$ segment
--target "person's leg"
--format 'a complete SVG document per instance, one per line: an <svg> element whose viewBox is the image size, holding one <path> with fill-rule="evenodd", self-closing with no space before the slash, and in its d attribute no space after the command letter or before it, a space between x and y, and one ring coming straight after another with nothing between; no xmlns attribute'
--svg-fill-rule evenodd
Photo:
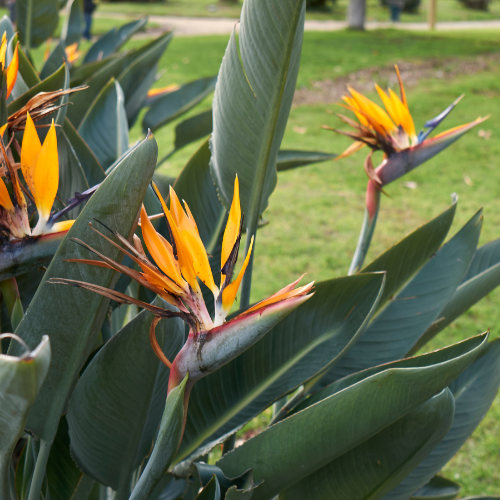
<svg viewBox="0 0 500 500"><path fill-rule="evenodd" d="M84 38L88 40L92 39L91 38L91 32L90 34L91 27L92 17L91 13L84 12L85 25L85 29L83 33Z"/></svg>

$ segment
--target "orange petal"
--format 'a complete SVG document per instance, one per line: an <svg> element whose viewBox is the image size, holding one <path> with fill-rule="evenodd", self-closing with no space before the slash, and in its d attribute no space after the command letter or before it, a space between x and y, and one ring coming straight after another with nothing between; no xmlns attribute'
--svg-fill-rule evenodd
<svg viewBox="0 0 500 500"><path fill-rule="evenodd" d="M49 231L44 232L46 233L54 233L67 231L71 228L75 221L76 220L67 220L65 221L57 222L53 224Z"/></svg>
<svg viewBox="0 0 500 500"><path fill-rule="evenodd" d="M393 107L397 115L398 119L397 125L401 125L403 129L412 139L412 141L416 139L416 133L414 123L410 113L407 106L404 105L396 94L390 88L389 91Z"/></svg>
<svg viewBox="0 0 500 500"><path fill-rule="evenodd" d="M227 286L222 292L222 307L224 311L228 313L233 305L234 301L250 259L254 240L253 236L244 262L240 271L236 279Z"/></svg>
<svg viewBox="0 0 500 500"><path fill-rule="evenodd" d="M48 221L55 198L57 193L59 180L59 167L56 132L53 120L52 124L41 148L36 163L34 177L34 187L38 197L37 206L40 219Z"/></svg>
<svg viewBox="0 0 500 500"><path fill-rule="evenodd" d="M312 289L314 282L312 282L296 289L291 289L291 284L281 290L270 297L258 303L254 306L244 312L246 314L265 307L275 303L279 302L295 297L304 295ZM292 286L297 283L296 281Z"/></svg>
<svg viewBox="0 0 500 500"><path fill-rule="evenodd" d="M343 158L347 157L353 154L363 148L366 144L360 141L356 141L350 145L343 153L335 158L335 160L339 160Z"/></svg>
<svg viewBox="0 0 500 500"><path fill-rule="evenodd" d="M219 290L214 281L205 247L200 237L196 223L186 202L184 202L186 209L185 212L174 190L171 186L170 189L170 211L175 222L178 230L179 239L175 238L180 262L182 258L181 267L189 267L192 272L211 290L214 295L218 294Z"/></svg>
<svg viewBox="0 0 500 500"><path fill-rule="evenodd" d="M149 219L146 212L144 204L141 209L141 229L144 241L149 252L155 262L165 274L171 278L179 287L184 288L184 281L182 277L176 260L173 254L172 249L166 246L160 236L156 231Z"/></svg>
<svg viewBox="0 0 500 500"><path fill-rule="evenodd" d="M19 41L16 45L12 59L10 64L7 70L7 98L9 97L15 85L17 78L19 66L19 62L18 49Z"/></svg>
<svg viewBox="0 0 500 500"><path fill-rule="evenodd" d="M201 296L201 291L198 284L192 262L181 239L180 233L176 223L165 202L156 184L152 183L153 188L160 201L166 218L176 247L178 260L181 272L183 277L193 289L196 292Z"/></svg>
<svg viewBox="0 0 500 500"><path fill-rule="evenodd" d="M4 32L2 37L2 41L0 47L0 64L2 65L2 69L5 69L6 56L7 44L6 32Z"/></svg>
<svg viewBox="0 0 500 500"><path fill-rule="evenodd" d="M234 191L233 198L223 238L221 257L221 269L225 265L237 240L240 233L241 219L241 212L239 192L239 183L237 175L234 184ZM221 287L225 278L221 275Z"/></svg>
<svg viewBox="0 0 500 500"><path fill-rule="evenodd" d="M34 198L37 208L39 203L37 194L35 188L35 182L34 182L36 163L38 156L42 147L33 121L28 111L27 113L26 124L22 142L21 159L21 168L26 183Z"/></svg>
<svg viewBox="0 0 500 500"><path fill-rule="evenodd" d="M395 65L395 68L399 84L401 96L401 100L404 106L408 109L408 106L405 92L404 87L401 76L399 70L398 65Z"/></svg>
<svg viewBox="0 0 500 500"><path fill-rule="evenodd" d="M350 93L367 119L370 123L381 135L385 135L390 132L395 130L396 128L390 117L382 108L372 101L353 89L349 88Z"/></svg>
<svg viewBox="0 0 500 500"><path fill-rule="evenodd" d="M5 183L1 177L0 178L0 205L2 206L12 213L14 213L15 210L11 199Z"/></svg>
<svg viewBox="0 0 500 500"><path fill-rule="evenodd" d="M4 137L5 131L7 130L8 124L7 122L5 125L4 123L4 125L0 127L0 134L3 139Z"/></svg>
<svg viewBox="0 0 500 500"><path fill-rule="evenodd" d="M365 116L361 113L358 112L360 108L354 99L348 96L344 95L342 98L349 106L352 109L356 116L359 122L363 125L367 127L371 127L368 121Z"/></svg>

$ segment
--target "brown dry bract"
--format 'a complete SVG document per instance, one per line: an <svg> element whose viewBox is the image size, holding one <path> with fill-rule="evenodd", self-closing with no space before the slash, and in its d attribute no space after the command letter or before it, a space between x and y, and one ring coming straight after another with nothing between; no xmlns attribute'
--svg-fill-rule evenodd
<svg viewBox="0 0 500 500"><path fill-rule="evenodd" d="M78 87L50 92L42 92L31 98L25 106L8 117L8 128L13 131L23 130L25 126L27 112L29 112L32 119L35 122L56 111L65 104L60 104L56 105L55 102L65 95L67 95L87 88L87 86L80 86Z"/></svg>

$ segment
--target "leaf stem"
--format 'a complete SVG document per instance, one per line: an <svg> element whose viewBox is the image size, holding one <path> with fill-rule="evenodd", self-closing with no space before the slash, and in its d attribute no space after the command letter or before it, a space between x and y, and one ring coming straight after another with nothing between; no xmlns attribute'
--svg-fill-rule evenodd
<svg viewBox="0 0 500 500"><path fill-rule="evenodd" d="M40 442L40 449L37 458L33 475L30 489L29 493L28 500L40 500L41 491L45 474L46 467L48 460L52 444L52 442L49 443L42 439Z"/></svg>
<svg viewBox="0 0 500 500"><path fill-rule="evenodd" d="M374 212L371 217L368 209L365 209L364 217L358 241L348 273L349 276L357 273L361 269L367 253L369 249L374 231L376 226L380 204L380 191L376 191L376 203Z"/></svg>

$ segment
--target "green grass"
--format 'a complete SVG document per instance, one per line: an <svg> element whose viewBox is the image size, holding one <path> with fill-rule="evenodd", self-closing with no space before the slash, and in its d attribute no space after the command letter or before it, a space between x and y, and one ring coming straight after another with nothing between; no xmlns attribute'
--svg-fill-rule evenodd
<svg viewBox="0 0 500 500"><path fill-rule="evenodd" d="M451 193L459 194L457 215L450 235L454 234L480 207L484 207L484 226L480 244L500 237L500 172L498 165L500 150L500 117L492 106L500 97L500 69L493 67L489 72L458 77L452 81L426 80L407 92L409 102L417 127L442 110L460 94L465 93L466 97L447 120L446 128L467 122L481 115L494 114L481 128L492 133L489 140L478 137L478 130L473 131L435 158L406 177L386 187L390 198L384 197L374 241L368 257L368 262L410 232L448 207ZM322 280L344 275L349 265L363 215L366 178L362 166L365 153L361 153L338 162L330 162L282 173L264 217L271 222L259 231L255 257L252 299L258 300L272 293L306 271L308 279ZM357 69L411 60L419 61L431 57L472 57L478 53L500 51L500 32L427 35L382 31L367 33L306 33L298 85L309 86L314 80L335 78ZM448 464L443 473L463 485L463 495L496 494L500 478L497 465L500 448L500 397L493 408L460 453ZM199 40L192 38L175 39L161 62L165 75L158 85L183 81L216 73L228 37L203 37L203 57L198 56ZM322 124L341 126L336 118L325 112L334 105L299 106L292 110L283 142L283 148L314 149L340 153L350 141L320 128ZM442 332L427 348L432 349L447 345L491 328L492 338L498 337L500 291L495 291ZM198 145L192 145L174 156L162 169L164 174L176 175ZM156 132L161 155L169 152L173 140L172 125ZM417 189L409 190L403 184L409 180L417 182ZM134 138L141 134L137 124L131 133ZM466 175L474 182L471 187L463 181ZM195 112L208 108L208 99ZM248 429L262 424L256 421Z"/></svg>
<svg viewBox="0 0 500 500"><path fill-rule="evenodd" d="M199 17L224 17L237 18L240 14L242 2L236 4L214 0L167 0L156 2L102 2L99 6L99 12L105 13L114 12L135 15L165 15ZM489 12L466 9L458 0L438 0L437 21L456 21L500 19L500 1L491 1ZM327 8L320 10L312 10L307 12L307 19L322 19L345 20L348 0L337 0L336 2L328 1ZM367 21L389 21L388 9L380 6L379 0L367 0ZM427 1L423 0L419 13L402 13L402 22L412 22L427 21Z"/></svg>

